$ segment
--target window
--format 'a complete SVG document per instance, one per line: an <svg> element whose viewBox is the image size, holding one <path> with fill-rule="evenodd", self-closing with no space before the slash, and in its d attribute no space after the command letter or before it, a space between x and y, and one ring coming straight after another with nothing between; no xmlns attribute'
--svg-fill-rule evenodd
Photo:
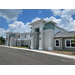
<svg viewBox="0 0 75 75"><path fill-rule="evenodd" d="M75 47L73 43L74 41L75 40L71 40L71 47Z"/></svg>
<svg viewBox="0 0 75 75"><path fill-rule="evenodd" d="M72 39L66 39L65 42L65 47L67 47L74 48L75 47L73 43L74 40Z"/></svg>
<svg viewBox="0 0 75 75"><path fill-rule="evenodd" d="M30 36L31 38L31 33Z"/></svg>
<svg viewBox="0 0 75 75"><path fill-rule="evenodd" d="M25 37L26 39L26 34Z"/></svg>
<svg viewBox="0 0 75 75"><path fill-rule="evenodd" d="M69 47L70 47L70 40L66 40L66 46Z"/></svg>
<svg viewBox="0 0 75 75"><path fill-rule="evenodd" d="M60 46L59 42L61 41L59 39L55 39L55 47L59 47Z"/></svg>
<svg viewBox="0 0 75 75"><path fill-rule="evenodd" d="M20 36L17 37L20 38Z"/></svg>

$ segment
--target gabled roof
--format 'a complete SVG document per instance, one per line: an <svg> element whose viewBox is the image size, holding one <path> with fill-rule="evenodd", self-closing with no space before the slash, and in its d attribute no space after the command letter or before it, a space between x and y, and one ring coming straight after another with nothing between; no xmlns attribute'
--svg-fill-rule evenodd
<svg viewBox="0 0 75 75"><path fill-rule="evenodd" d="M67 32L68 32L68 31L56 25L56 27L57 27Z"/></svg>
<svg viewBox="0 0 75 75"><path fill-rule="evenodd" d="M37 24L41 22L46 22L42 19L39 20L31 23L28 25L33 25Z"/></svg>
<svg viewBox="0 0 75 75"><path fill-rule="evenodd" d="M21 35L30 34L30 32L26 33L28 32L24 33L18 33L12 32L8 32L4 34L12 34Z"/></svg>
<svg viewBox="0 0 75 75"><path fill-rule="evenodd" d="M41 22L45 23L43 24L49 23L58 24L53 21L52 20L47 22L45 20L41 19L39 20L31 23L28 25L33 25L37 24Z"/></svg>
<svg viewBox="0 0 75 75"><path fill-rule="evenodd" d="M52 23L56 25L58 23L55 23L55 22L51 20L52 21L45 22L44 24L48 23Z"/></svg>
<svg viewBox="0 0 75 75"><path fill-rule="evenodd" d="M70 37L74 36L75 32L75 31L72 31L68 32L59 32L54 35L54 37Z"/></svg>
<svg viewBox="0 0 75 75"><path fill-rule="evenodd" d="M22 33L11 32L7 32L4 34L20 34Z"/></svg>

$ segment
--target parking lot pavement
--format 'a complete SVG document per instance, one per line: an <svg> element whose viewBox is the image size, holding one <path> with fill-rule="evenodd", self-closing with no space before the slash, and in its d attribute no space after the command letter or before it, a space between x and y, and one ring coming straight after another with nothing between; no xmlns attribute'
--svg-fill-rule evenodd
<svg viewBox="0 0 75 75"><path fill-rule="evenodd" d="M60 57L52 55L45 54L36 52L28 51L26 50L16 49L5 47L0 46L0 65L75 65L75 60L74 59L70 59L62 57Z"/></svg>

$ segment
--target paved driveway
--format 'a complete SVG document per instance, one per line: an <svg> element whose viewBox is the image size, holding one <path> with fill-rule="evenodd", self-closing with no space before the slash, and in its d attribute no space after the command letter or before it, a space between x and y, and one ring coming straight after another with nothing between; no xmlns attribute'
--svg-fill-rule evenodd
<svg viewBox="0 0 75 75"><path fill-rule="evenodd" d="M47 54L40 53L29 51L22 50L18 49L14 49L0 46L0 65L75 65L75 60L71 59L69 59L61 57L51 55L47 55Z"/></svg>

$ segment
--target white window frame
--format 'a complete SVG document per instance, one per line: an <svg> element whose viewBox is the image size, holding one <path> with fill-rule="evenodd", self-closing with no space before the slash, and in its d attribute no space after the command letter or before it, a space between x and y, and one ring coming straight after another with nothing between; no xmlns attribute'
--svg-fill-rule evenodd
<svg viewBox="0 0 75 75"><path fill-rule="evenodd" d="M55 39L55 47L60 47L60 43L60 39ZM59 46L56 46L56 40L58 40L59 42Z"/></svg>
<svg viewBox="0 0 75 75"><path fill-rule="evenodd" d="M65 47L68 48L75 48L75 47L71 47L71 40L75 40L73 39L65 39ZM66 40L70 40L70 47L66 46Z"/></svg>

